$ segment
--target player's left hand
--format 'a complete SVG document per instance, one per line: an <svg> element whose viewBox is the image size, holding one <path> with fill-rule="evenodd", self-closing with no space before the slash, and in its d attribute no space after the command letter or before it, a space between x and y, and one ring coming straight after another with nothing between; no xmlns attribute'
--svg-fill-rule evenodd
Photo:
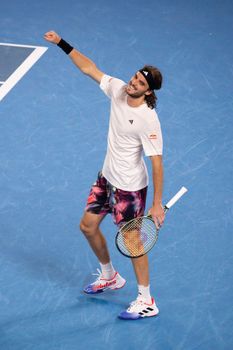
<svg viewBox="0 0 233 350"><path fill-rule="evenodd" d="M149 213L152 217L155 223L157 229L158 229L163 225L165 218L165 214L164 209L161 203L154 203L152 207L150 208Z"/></svg>

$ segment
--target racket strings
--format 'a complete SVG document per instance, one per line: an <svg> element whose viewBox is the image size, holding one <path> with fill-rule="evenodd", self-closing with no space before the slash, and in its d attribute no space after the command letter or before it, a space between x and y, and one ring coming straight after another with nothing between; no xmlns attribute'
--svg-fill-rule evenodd
<svg viewBox="0 0 233 350"><path fill-rule="evenodd" d="M153 220L147 217L135 219L124 225L120 230L118 234L117 241L118 247L124 255L131 257L137 257L145 254L152 248L155 243L157 239L157 234L155 225Z"/></svg>

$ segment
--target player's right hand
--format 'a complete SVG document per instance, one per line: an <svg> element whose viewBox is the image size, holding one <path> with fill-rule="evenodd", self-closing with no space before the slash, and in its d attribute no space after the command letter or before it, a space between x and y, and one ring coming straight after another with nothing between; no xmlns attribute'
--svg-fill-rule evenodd
<svg viewBox="0 0 233 350"><path fill-rule="evenodd" d="M57 44L60 42L61 38L57 33L53 31L50 31L44 34L44 39L52 43Z"/></svg>

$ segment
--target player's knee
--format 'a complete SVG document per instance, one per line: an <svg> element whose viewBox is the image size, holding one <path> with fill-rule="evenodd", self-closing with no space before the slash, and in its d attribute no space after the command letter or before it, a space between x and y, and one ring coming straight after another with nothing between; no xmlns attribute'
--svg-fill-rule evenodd
<svg viewBox="0 0 233 350"><path fill-rule="evenodd" d="M79 227L80 227L80 231L87 237L85 238L89 238L94 235L95 231L95 228L91 224L86 222L83 220L81 220Z"/></svg>
<svg viewBox="0 0 233 350"><path fill-rule="evenodd" d="M82 219L79 225L80 231L84 234L86 234L88 231L88 224L87 226L83 220Z"/></svg>

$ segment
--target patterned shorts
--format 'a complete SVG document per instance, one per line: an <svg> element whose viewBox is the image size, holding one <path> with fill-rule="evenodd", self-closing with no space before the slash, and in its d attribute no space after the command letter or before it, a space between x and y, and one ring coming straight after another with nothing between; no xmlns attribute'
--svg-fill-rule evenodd
<svg viewBox="0 0 233 350"><path fill-rule="evenodd" d="M111 213L115 224L120 225L136 217L144 215L146 200L147 191L147 187L137 191L126 191L118 189L110 184L99 171L97 181L93 185L90 192L85 210L88 212L105 216L106 214Z"/></svg>

